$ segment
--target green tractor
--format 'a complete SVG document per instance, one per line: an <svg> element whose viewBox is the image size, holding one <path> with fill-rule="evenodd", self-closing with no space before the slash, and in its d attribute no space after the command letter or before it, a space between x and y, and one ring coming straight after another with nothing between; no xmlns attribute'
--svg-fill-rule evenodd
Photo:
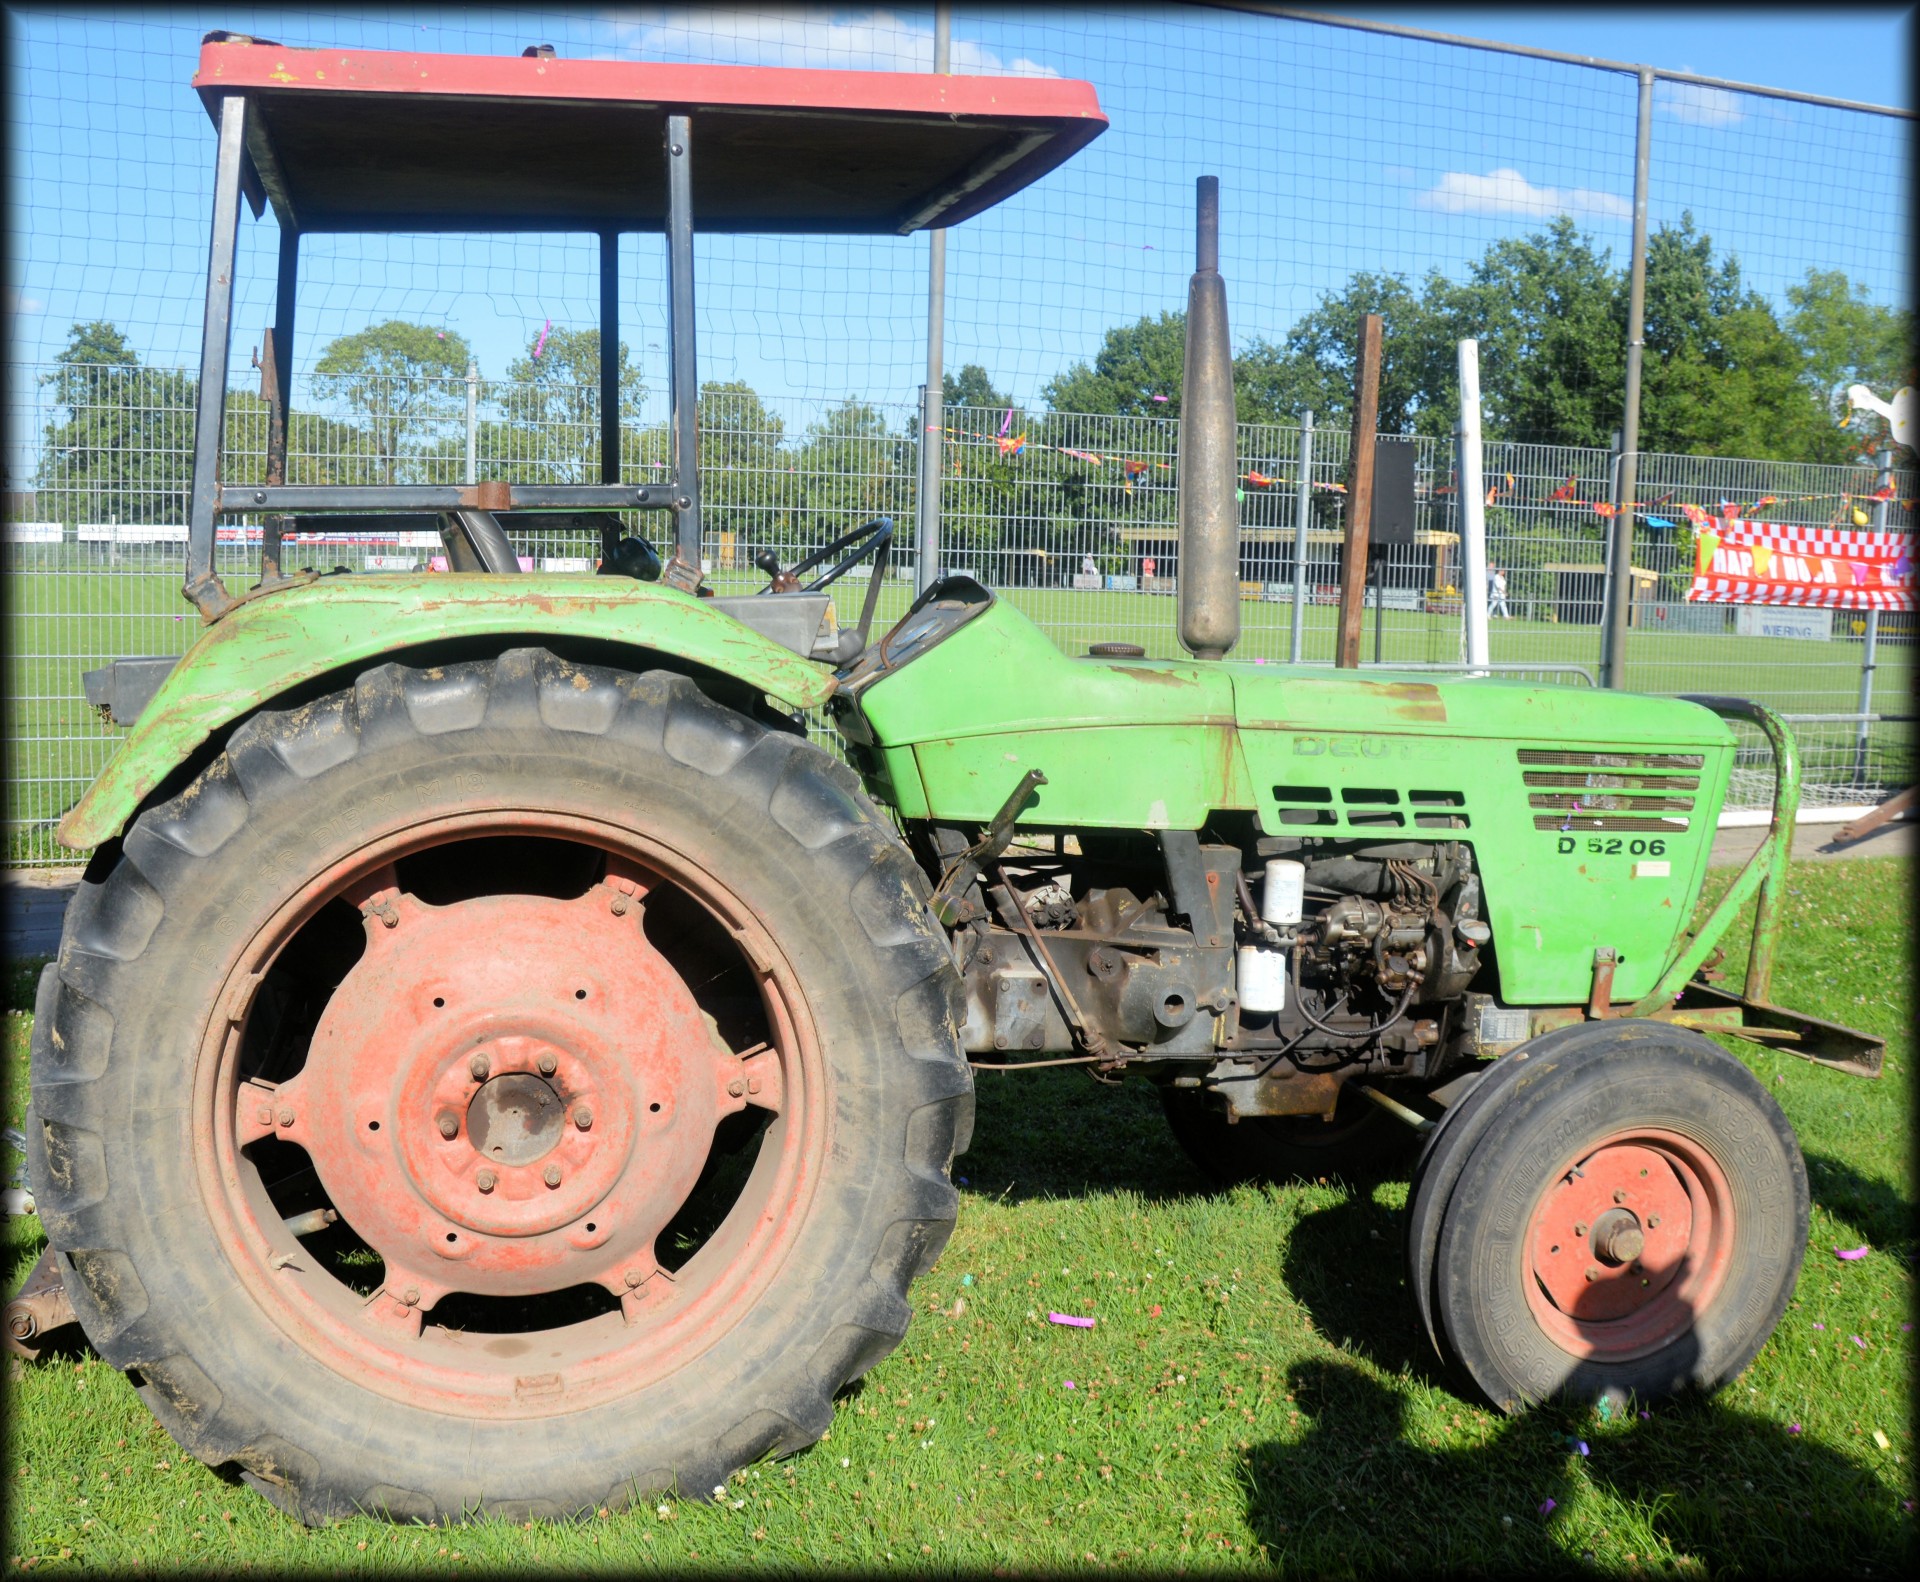
<svg viewBox="0 0 1920 1582"><path fill-rule="evenodd" d="M1807 1237L1808 1181L1792 1130L1770 1095L1705 1032L1748 1037L1871 1076L1878 1044L1771 1004L1769 978L1798 780L1792 736L1759 705L1232 662L1239 624L1230 358L1210 182L1203 177L1180 450L1179 630L1191 660L1155 662L1114 643L1072 657L975 579L932 576L890 631L871 630L892 524L865 523L747 596L712 597L703 580L693 307L693 229L900 234L957 223L1035 180L1105 128L1091 87L1077 82L307 50L213 34L194 79L218 133L185 590L205 628L177 664L125 661L88 677L89 694L132 731L59 831L91 860L36 998L27 1154L50 1258L8 1317L16 1338L68 1311L185 1449L310 1523L368 1510L403 1520L553 1517L716 1484L745 1463L816 1441L840 1392L901 1342L911 1281L938 1257L957 1215L950 1166L973 1130L973 1067L1078 1064L1102 1078L1153 1082L1180 1142L1222 1180L1352 1172L1419 1141L1407 1218L1410 1310L1465 1386L1501 1407L1715 1387L1751 1361L1788 1301ZM599 484L340 487L286 482L286 414L301 237L318 233L580 231L600 236L604 378L617 367L617 236L663 231L669 266L673 462L665 482L621 479L617 400L605 393ZM258 485L220 474L238 206L277 216L280 244L268 463ZM1772 834L1709 916L1694 916L1737 745L1729 719L1757 722L1778 765ZM362 574L287 567L302 533L398 524L439 532L450 574ZM601 534L599 574L523 573L511 535L563 523ZM214 565L223 518L262 522L259 582L232 593ZM1710 954L1746 901L1758 912L1744 992L1714 987ZM858 623L836 620L829 584L866 557L870 580ZM812 710L838 727L845 761L808 741ZM658 547L630 524L651 510L672 524Z"/></svg>

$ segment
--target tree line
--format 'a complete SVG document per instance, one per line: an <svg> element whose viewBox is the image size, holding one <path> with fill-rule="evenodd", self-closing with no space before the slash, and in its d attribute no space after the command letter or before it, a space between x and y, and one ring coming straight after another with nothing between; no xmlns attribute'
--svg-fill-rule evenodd
<svg viewBox="0 0 1920 1582"><path fill-rule="evenodd" d="M1537 234L1494 242L1457 282L1434 270L1416 287L1402 275L1359 272L1306 313L1278 343L1253 337L1234 358L1237 413L1242 424L1290 426L1309 408L1322 428L1348 425L1360 318L1374 311L1386 320L1378 413L1380 431L1445 437L1457 419L1456 341L1480 342L1486 438L1605 449L1620 421L1626 363L1627 277L1604 250L1563 215ZM1884 420L1863 415L1842 431L1836 403L1846 384L1864 382L1884 395L1914 378L1913 314L1880 304L1841 271L1809 270L1780 311L1744 283L1737 256L1717 249L1688 214L1649 237L1641 439L1644 451L1835 463L1880 442ZM1043 410L1027 412L976 362L947 375L946 536L955 548L1065 550L1095 524L1172 521L1171 428L1141 420L1179 417L1185 315L1166 311L1108 331L1096 352L1042 387ZM744 381L715 381L700 389L703 478L710 528L774 546L806 544L874 513L909 510L917 466L917 417L897 427L876 407L851 396L795 434ZM49 376L53 406L36 471L42 514L180 521L190 466L195 381L185 372L144 367L116 325L77 324ZM290 419L288 482L342 484L461 480L465 471L464 386L471 348L457 332L393 320L332 340L315 363L314 389L347 417L295 408ZM490 391L476 440L481 476L566 483L598 480L600 347L596 330L544 329ZM624 477L663 471L670 451L665 423L640 422L648 388L622 342L617 373ZM257 394L232 389L225 408L228 455L265 455L267 409ZM1247 520L1272 514L1256 496Z"/></svg>

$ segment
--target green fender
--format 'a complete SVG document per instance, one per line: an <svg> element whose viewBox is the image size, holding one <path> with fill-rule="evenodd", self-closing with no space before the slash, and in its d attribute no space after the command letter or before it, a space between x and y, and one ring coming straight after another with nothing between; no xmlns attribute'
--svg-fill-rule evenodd
<svg viewBox="0 0 1920 1582"><path fill-rule="evenodd" d="M245 601L204 632L174 668L104 770L57 828L59 841L82 851L118 834L146 797L201 744L239 718L314 677L384 659L421 645L462 638L504 637L531 642L561 637L665 654L740 679L795 709L817 707L835 690L832 674L680 590L618 578L556 573L505 577L471 574L327 577Z"/></svg>

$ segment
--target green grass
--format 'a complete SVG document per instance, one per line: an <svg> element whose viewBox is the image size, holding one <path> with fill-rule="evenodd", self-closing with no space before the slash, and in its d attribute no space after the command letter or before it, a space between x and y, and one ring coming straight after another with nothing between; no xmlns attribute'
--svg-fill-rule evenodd
<svg viewBox="0 0 1920 1582"><path fill-rule="evenodd" d="M1810 1165L1814 1208L1810 1252L1787 1315L1752 1367L1720 1394L1614 1420L1556 1407L1507 1421L1464 1401L1434 1369L1401 1282L1402 1181L1355 1193L1337 1184L1210 1193L1173 1144L1144 1083L1106 1090L1077 1073L980 1074L976 1144L962 1161L961 1223L941 1263L912 1290L917 1317L905 1345L841 1401L828 1438L802 1455L741 1473L720 1505L676 1499L563 1527L393 1529L368 1519L309 1533L177 1451L120 1376L84 1354L12 1371L5 1563L199 1571L736 1570L750 1565L841 1570L1234 1570L1335 1575L1595 1569L1611 1574L1757 1572L1887 1575L1912 1551L1912 1298L1910 862L1884 860L1795 866L1776 992L1785 1004L1887 1036L1888 1074L1872 1083L1733 1043L1787 1110ZM8 1016L9 1117L19 1124L27 1016ZM7 1226L14 1279L40 1250L32 1220ZM1097 1316L1092 1331L1049 1325L1049 1310ZM1868 1257L1841 1262L1833 1250L1863 1245Z"/></svg>

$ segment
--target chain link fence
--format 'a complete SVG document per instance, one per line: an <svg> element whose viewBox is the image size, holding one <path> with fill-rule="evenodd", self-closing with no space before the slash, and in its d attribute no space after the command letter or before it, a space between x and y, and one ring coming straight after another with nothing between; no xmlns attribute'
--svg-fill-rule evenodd
<svg viewBox="0 0 1920 1582"><path fill-rule="evenodd" d="M66 862L51 829L106 761L120 735L86 706L80 673L118 657L182 653L200 629L180 594L192 420L192 376L175 369L55 365L14 369L10 387L31 397L9 414L12 471L36 487L8 498L7 861L18 866ZM1173 419L953 407L944 416L941 564L1002 590L1071 653L1096 640L1133 641L1155 656L1176 657L1177 526ZM1866 468L1649 454L1640 460L1647 512L1673 529L1643 529L1636 542L1627 681L1636 691L1744 693L1797 717L1811 803L1867 802L1913 780L1911 733L1904 721L1862 719L1863 624L1838 611L1788 637L1756 630L1748 609L1684 603L1692 556L1681 507L1762 502L1769 521L1828 526L1870 493L1877 476ZM701 407L709 574L727 592L762 585L753 558L768 549L786 564L868 517L890 515L903 529L878 618L893 620L911 597L920 413L849 399L781 417L748 392L709 390ZM475 380L344 382L305 376L294 385L289 482L581 482L599 477L597 389ZM1504 571L1508 615L1491 620L1491 657L1504 673L1565 685L1589 684L1598 666L1607 569L1604 515L1618 457L1590 448L1489 443L1488 565ZM1243 636L1235 658L1282 663L1295 654L1295 552L1306 529L1297 653L1306 664L1332 663L1349 434L1305 425L1243 424L1240 433ZM1380 553L1361 637L1364 662L1446 669L1464 660L1453 441L1415 437L1415 542ZM288 567L428 571L440 554L436 534L311 535L286 546ZM1913 617L1882 616L1873 691L1879 713L1901 714L1911 693ZM643 392L627 415L621 473L638 482L666 466L665 404ZM227 400L228 476L258 476L265 465L265 404L238 391ZM517 533L524 565L590 574L599 543L582 532ZM258 551L239 519L222 529L219 568L239 588L254 580ZM1762 806L1770 769L1757 735L1742 750L1733 805ZM1917 479L1900 474L1887 526L1906 530Z"/></svg>

